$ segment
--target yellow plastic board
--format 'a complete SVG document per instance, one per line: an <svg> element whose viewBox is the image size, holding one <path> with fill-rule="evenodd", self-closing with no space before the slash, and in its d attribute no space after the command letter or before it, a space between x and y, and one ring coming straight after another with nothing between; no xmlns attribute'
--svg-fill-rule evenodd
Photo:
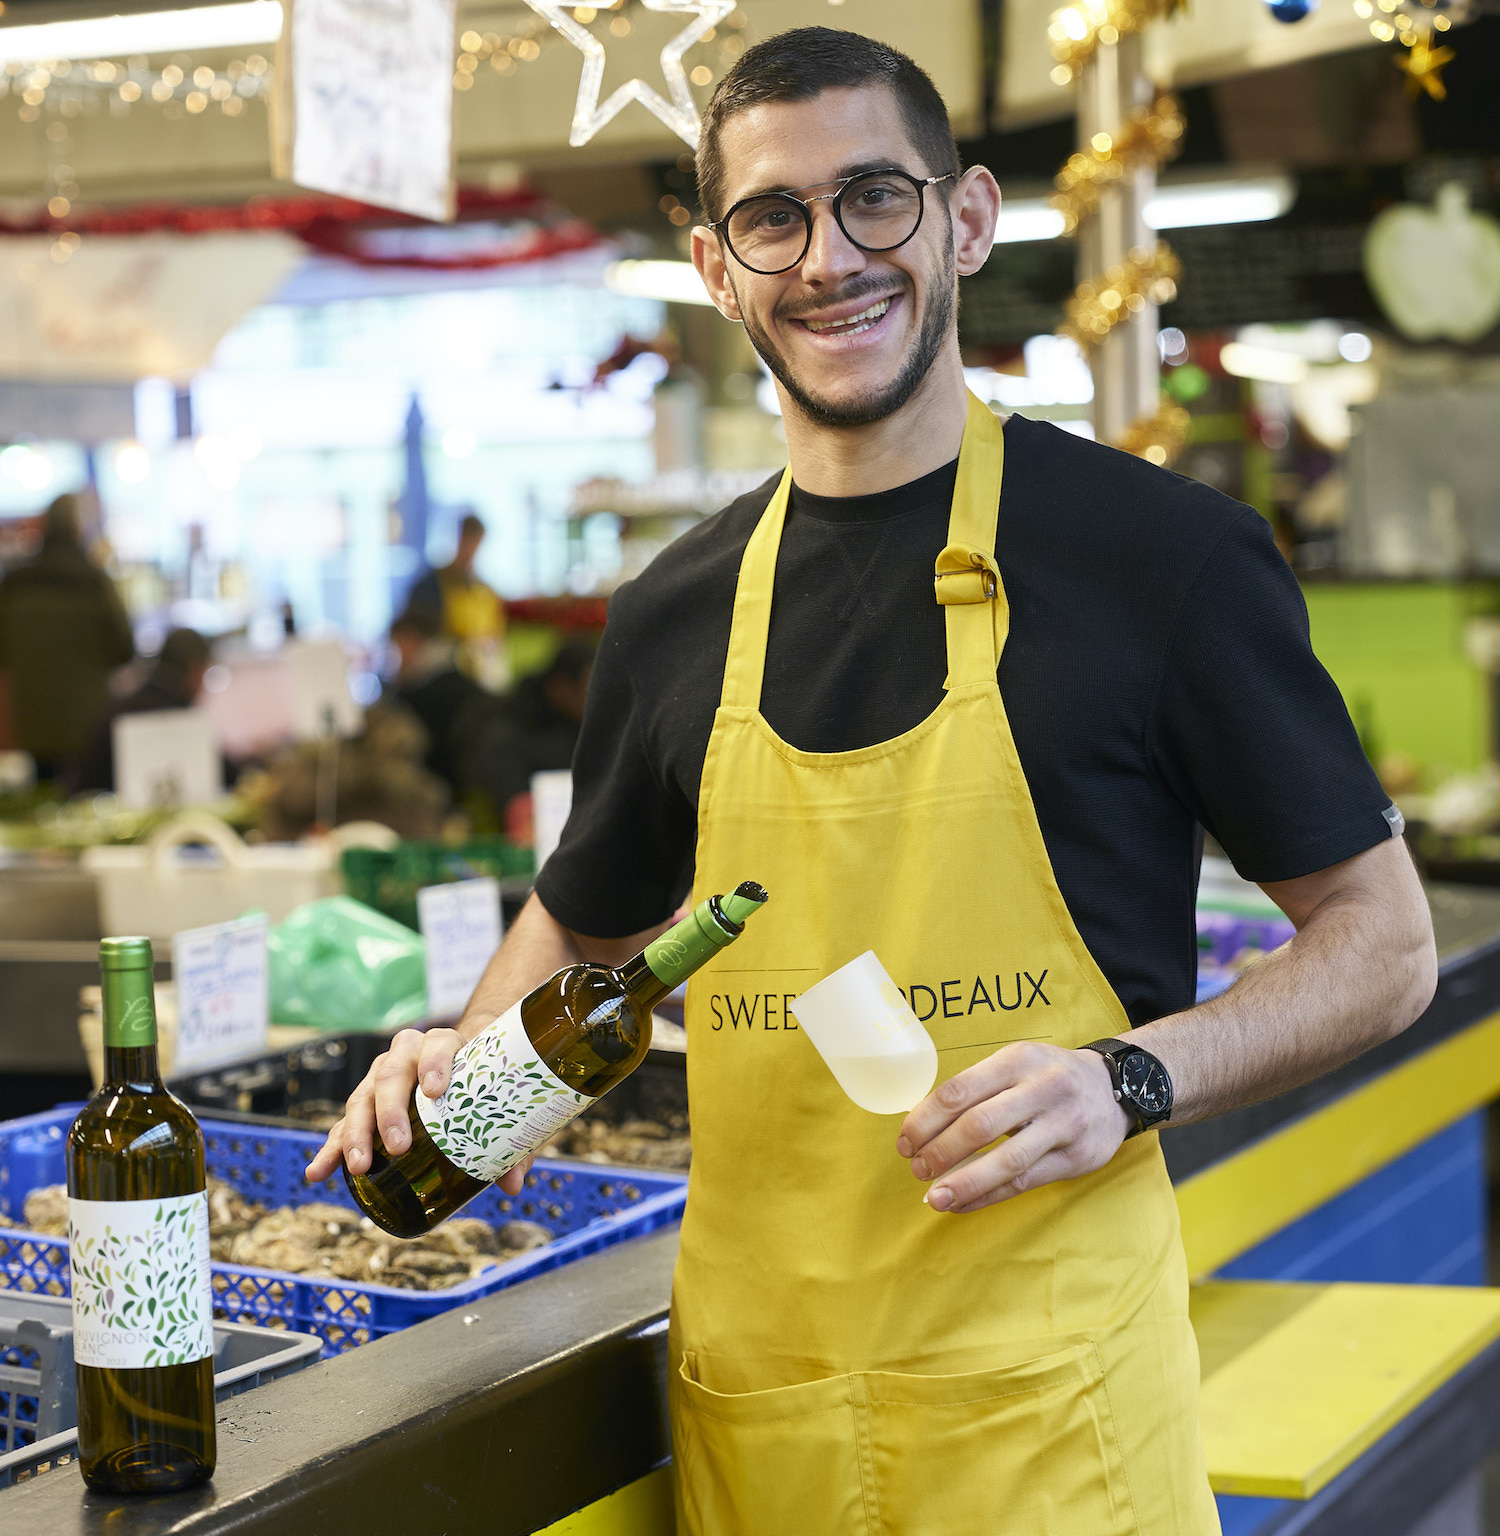
<svg viewBox="0 0 1500 1536"><path fill-rule="evenodd" d="M538 1532L535 1536L671 1536L675 1527L669 1468L663 1467Z"/></svg>
<svg viewBox="0 0 1500 1536"><path fill-rule="evenodd" d="M1205 1276L1355 1184L1472 1111L1500 1097L1500 1016L1499 1012L1406 1061L1342 1097L1183 1181L1175 1188L1190 1275Z"/></svg>
<svg viewBox="0 0 1500 1536"><path fill-rule="evenodd" d="M1201 1419L1211 1487L1216 1493L1299 1499L1311 1498L1500 1336L1500 1290L1485 1288L1259 1282L1209 1282L1193 1287L1191 1309L1202 1362ZM536 1536L672 1536L673 1516L669 1469L662 1468L546 1528Z"/></svg>
<svg viewBox="0 0 1500 1536"><path fill-rule="evenodd" d="M1217 1494L1309 1499L1500 1336L1500 1289L1354 1284L1323 1285L1268 1282L1209 1282L1193 1288L1191 1308L1202 1360L1201 1420L1211 1485Z"/></svg>

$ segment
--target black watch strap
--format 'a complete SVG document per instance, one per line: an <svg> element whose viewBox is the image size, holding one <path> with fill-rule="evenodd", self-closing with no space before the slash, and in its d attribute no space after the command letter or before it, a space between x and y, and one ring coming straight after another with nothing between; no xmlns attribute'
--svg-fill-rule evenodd
<svg viewBox="0 0 1500 1536"><path fill-rule="evenodd" d="M1082 1048L1094 1051L1103 1057L1108 1068L1115 1097L1134 1122L1126 1134L1126 1140L1168 1120L1171 1112L1171 1096L1170 1079L1163 1064L1140 1046L1118 1038L1106 1038L1086 1043ZM1167 1084L1167 1101L1165 1109L1154 1110L1139 1101L1126 1085L1123 1070L1124 1061L1133 1054L1145 1057L1160 1071Z"/></svg>

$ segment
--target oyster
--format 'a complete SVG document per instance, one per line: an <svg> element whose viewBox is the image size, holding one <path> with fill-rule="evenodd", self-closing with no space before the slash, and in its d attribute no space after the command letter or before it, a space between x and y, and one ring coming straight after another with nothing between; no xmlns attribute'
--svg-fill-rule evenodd
<svg viewBox="0 0 1500 1536"><path fill-rule="evenodd" d="M270 1209L247 1199L231 1183L209 1176L210 1255L215 1261L329 1279L388 1285L410 1290L442 1290L472 1278L501 1262L553 1241L552 1231L537 1222L514 1220L497 1227L475 1217L453 1217L422 1238L407 1241L391 1238L356 1211L324 1200ZM20 1223L0 1216L0 1228L17 1227L50 1235L67 1235L67 1188L56 1184L31 1191Z"/></svg>
<svg viewBox="0 0 1500 1536"><path fill-rule="evenodd" d="M68 1197L65 1185L52 1185L35 1189L26 1197L23 1213L23 1224L29 1230L49 1235L66 1236L68 1231Z"/></svg>

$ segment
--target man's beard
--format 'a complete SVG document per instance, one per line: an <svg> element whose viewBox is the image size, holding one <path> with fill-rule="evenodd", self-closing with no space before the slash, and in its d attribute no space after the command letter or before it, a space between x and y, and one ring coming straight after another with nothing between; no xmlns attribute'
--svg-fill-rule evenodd
<svg viewBox="0 0 1500 1536"><path fill-rule="evenodd" d="M956 267L951 246L946 251L939 280L931 286L928 308L915 344L894 380L882 390L843 404L817 399L797 380L786 357L777 349L769 334L742 309L746 333L759 356L798 407L814 422L831 427L858 427L882 420L899 411L913 396L930 371L953 326L955 313ZM874 274L855 280L837 296L840 304L868 293L886 291L882 277Z"/></svg>

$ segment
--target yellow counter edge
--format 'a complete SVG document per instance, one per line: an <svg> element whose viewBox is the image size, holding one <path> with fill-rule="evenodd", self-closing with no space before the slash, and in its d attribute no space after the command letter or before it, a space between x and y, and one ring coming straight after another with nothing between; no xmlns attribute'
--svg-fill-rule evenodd
<svg viewBox="0 0 1500 1536"><path fill-rule="evenodd" d="M1205 1276L1500 1095L1500 1013L1495 1013L1330 1103L1182 1182L1176 1189L1189 1274ZM538 1532L535 1536L665 1536L673 1527L670 1470L661 1468ZM1446 1360L1421 1387L1320 1466L1301 1482L1214 1476L1215 1492L1266 1497L1310 1498L1362 1454L1413 1408L1493 1340L1478 1334L1464 1355Z"/></svg>
<svg viewBox="0 0 1500 1536"><path fill-rule="evenodd" d="M1202 1420L1210 1483L1214 1493L1305 1500L1316 1495L1500 1337L1500 1291L1485 1288L1351 1283L1315 1284L1217 1280L1194 1289L1194 1321L1204 1352ZM1260 1313L1266 1332L1243 1349L1237 1338ZM1215 1333L1230 1352L1216 1362ZM1302 1302L1288 1310L1279 1302L1283 1292ZM1211 1315L1200 1317L1201 1303L1213 1297Z"/></svg>
<svg viewBox="0 0 1500 1536"><path fill-rule="evenodd" d="M669 1536L675 1526L669 1467L661 1467L625 1487L541 1530L534 1536Z"/></svg>
<svg viewBox="0 0 1500 1536"><path fill-rule="evenodd" d="M1471 1112L1500 1097L1500 1013L1495 1013L1326 1105L1183 1181L1176 1190L1189 1275L1203 1277L1354 1185Z"/></svg>

